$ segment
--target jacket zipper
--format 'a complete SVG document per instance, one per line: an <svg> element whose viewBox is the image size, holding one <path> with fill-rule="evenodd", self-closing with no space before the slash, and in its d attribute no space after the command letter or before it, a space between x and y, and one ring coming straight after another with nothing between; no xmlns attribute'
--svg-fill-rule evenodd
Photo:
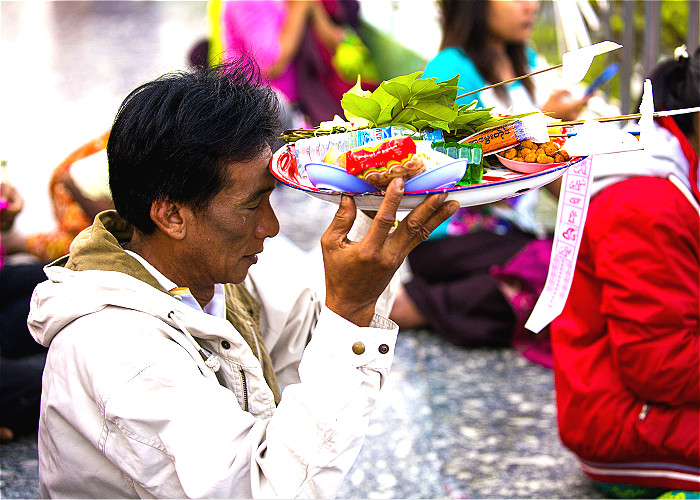
<svg viewBox="0 0 700 500"><path fill-rule="evenodd" d="M240 367L239 366L239 371L241 376L243 395L244 411L249 411L248 397L247 390L247 383L246 376L244 370Z"/></svg>
<svg viewBox="0 0 700 500"><path fill-rule="evenodd" d="M650 407L648 404L644 404L642 407L640 412L638 416L638 420L643 422L646 418L650 409Z"/></svg>

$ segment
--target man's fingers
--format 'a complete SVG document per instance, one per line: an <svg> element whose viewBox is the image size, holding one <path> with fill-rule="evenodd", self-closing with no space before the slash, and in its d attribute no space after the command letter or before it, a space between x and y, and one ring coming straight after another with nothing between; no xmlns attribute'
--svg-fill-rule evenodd
<svg viewBox="0 0 700 500"><path fill-rule="evenodd" d="M437 211L430 215L429 219L425 222L422 232L418 232L414 238L414 246L423 241L441 224L455 213L460 207L459 202L453 200L448 202L441 204Z"/></svg>
<svg viewBox="0 0 700 500"><path fill-rule="evenodd" d="M321 240L332 239L333 242L344 241L353 225L356 217L356 206L353 198L347 195L342 195L339 206L328 228L324 234Z"/></svg>
<svg viewBox="0 0 700 500"><path fill-rule="evenodd" d="M453 214L454 214L459 207L459 203L455 201L443 203L448 194L442 193L438 195L433 195L429 197L422 203L414 209L409 214L399 225L397 229L392 236L397 239L399 245L410 245L409 250L422 241L426 239L432 231Z"/></svg>
<svg viewBox="0 0 700 500"><path fill-rule="evenodd" d="M404 178L396 178L391 181L386 190L384 198L375 216L371 226L365 238L367 242L374 245L381 246L385 240L396 220L396 214L404 192Z"/></svg>

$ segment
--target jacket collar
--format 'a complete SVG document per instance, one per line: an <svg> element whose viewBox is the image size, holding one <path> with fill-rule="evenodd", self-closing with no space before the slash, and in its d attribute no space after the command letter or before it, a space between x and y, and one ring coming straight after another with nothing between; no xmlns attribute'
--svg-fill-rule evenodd
<svg viewBox="0 0 700 500"><path fill-rule="evenodd" d="M121 244L129 242L133 234L133 226L119 216L115 210L108 210L97 215L92 225L77 235L70 247L70 254L49 265L58 265L76 271L92 270L111 271L118 271L138 279L150 285L163 292L168 293L151 274L135 259L123 250Z"/></svg>

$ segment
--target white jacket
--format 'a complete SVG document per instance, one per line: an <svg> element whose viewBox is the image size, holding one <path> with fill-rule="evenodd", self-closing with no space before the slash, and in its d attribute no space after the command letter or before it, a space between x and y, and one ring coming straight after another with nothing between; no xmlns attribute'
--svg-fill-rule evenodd
<svg viewBox="0 0 700 500"><path fill-rule="evenodd" d="M288 384L277 408L257 356L229 321L196 310L148 284L123 272L99 270L76 271L53 265L45 268L49 280L36 287L27 324L38 342L50 347L44 373L39 435L39 473L41 497L142 497L232 498L237 497L333 497L360 450L376 396L391 365L398 327L378 314L370 328L360 328L321 306L319 297L300 280L289 283L281 265L267 271L265 258L252 268L245 285L260 302L263 338L281 383ZM208 367L185 331L221 360L217 373ZM392 300L382 299L376 311L387 314ZM352 347L359 341L365 345L363 354L355 354Z"/></svg>

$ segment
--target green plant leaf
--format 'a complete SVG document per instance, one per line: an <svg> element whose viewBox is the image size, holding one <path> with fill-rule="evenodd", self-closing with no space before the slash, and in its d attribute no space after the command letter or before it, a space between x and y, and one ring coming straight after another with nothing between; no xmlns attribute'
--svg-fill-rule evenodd
<svg viewBox="0 0 700 500"><path fill-rule="evenodd" d="M377 119L377 125L381 126L383 124L390 122L393 116L395 107L399 101L397 98L388 93L385 89L380 86L372 93L371 98L377 102L380 106L380 113Z"/></svg>
<svg viewBox="0 0 700 500"><path fill-rule="evenodd" d="M435 120L426 120L428 127L428 128L439 129L449 132L451 127L449 123L445 121ZM425 128L424 126L420 129Z"/></svg>
<svg viewBox="0 0 700 500"><path fill-rule="evenodd" d="M449 91L445 94L453 100L456 100L458 94L460 90L463 90L462 87L459 87L459 73L450 79L440 82L439 85Z"/></svg>
<svg viewBox="0 0 700 500"><path fill-rule="evenodd" d="M442 93L442 89L438 84L437 79L433 78L429 78L427 79L420 79L416 80L411 84L410 89L412 96L420 96L433 94L437 93L438 94Z"/></svg>
<svg viewBox="0 0 700 500"><path fill-rule="evenodd" d="M391 122L392 125L400 123L402 124L409 123L413 123L414 120L416 120L416 114L413 108L403 108L395 115Z"/></svg>
<svg viewBox="0 0 700 500"><path fill-rule="evenodd" d="M394 82L399 83L410 86L422 73L422 71L418 71L410 74L398 76L387 81L390 82Z"/></svg>
<svg viewBox="0 0 700 500"><path fill-rule="evenodd" d="M450 122L454 120L457 116L457 112L449 107L443 105L436 102L420 102L409 106L409 109L414 109L416 116L420 119L445 121Z"/></svg>
<svg viewBox="0 0 700 500"><path fill-rule="evenodd" d="M346 112L346 118L348 112L354 115L369 121L371 125L376 124L381 111L380 105L370 97L363 97L352 94L346 93L342 96L341 105Z"/></svg>
<svg viewBox="0 0 700 500"><path fill-rule="evenodd" d="M391 96L395 98L401 105L402 107L406 107L408 103L411 96L411 90L408 85L402 83L394 82L383 82L379 88L382 89Z"/></svg>

